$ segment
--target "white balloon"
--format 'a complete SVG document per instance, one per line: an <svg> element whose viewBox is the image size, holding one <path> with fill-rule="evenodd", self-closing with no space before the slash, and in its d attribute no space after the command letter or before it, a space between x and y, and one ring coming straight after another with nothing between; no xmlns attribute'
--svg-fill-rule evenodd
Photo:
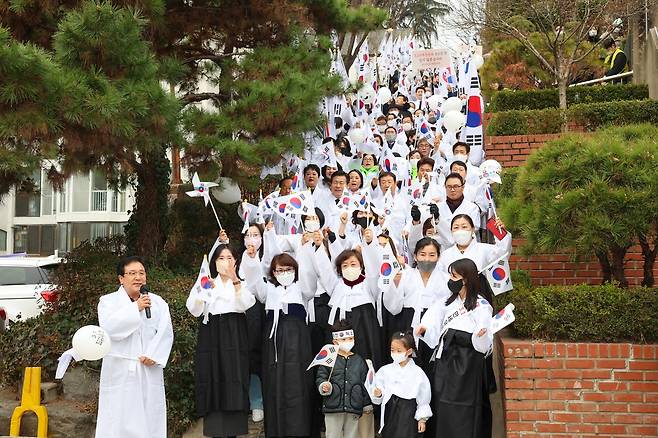
<svg viewBox="0 0 658 438"><path fill-rule="evenodd" d="M457 111L449 111L444 115L443 120L443 124L448 131L455 132L459 131L465 124L466 118L461 112Z"/></svg>
<svg viewBox="0 0 658 438"><path fill-rule="evenodd" d="M82 359L92 361L99 360L106 356L111 347L111 341L107 332L101 327L93 325L87 325L89 326L84 326L77 330L73 337L72 342L73 349Z"/></svg>
<svg viewBox="0 0 658 438"><path fill-rule="evenodd" d="M431 110L436 111L439 109L441 101L441 97L438 95L433 95L428 98L427 99L427 103L430 109Z"/></svg>
<svg viewBox="0 0 658 438"><path fill-rule="evenodd" d="M348 132L348 137L352 144L356 146L357 145L359 145L365 141L366 135L366 134L362 128L351 128Z"/></svg>
<svg viewBox="0 0 658 438"><path fill-rule="evenodd" d="M211 193L216 200L222 203L227 204L232 204L241 201L241 193L240 189L236 183L231 179L226 177L222 177L217 180L220 187L218 187L211 189Z"/></svg>
<svg viewBox="0 0 658 438"><path fill-rule="evenodd" d="M392 94L389 88L385 87L380 87L377 93L377 97L378 103L382 105L390 100L392 96Z"/></svg>
<svg viewBox="0 0 658 438"><path fill-rule="evenodd" d="M445 114L451 111L460 111L462 107L462 100L459 98L454 96L449 98L444 101L441 107L441 112Z"/></svg>
<svg viewBox="0 0 658 438"><path fill-rule="evenodd" d="M474 67L479 70L482 65L484 64L484 60L482 56L478 54L476 54L471 58L471 62Z"/></svg>
<svg viewBox="0 0 658 438"><path fill-rule="evenodd" d="M359 96L363 101L366 104L372 104L375 98L376 93L374 89L371 84L367 84L363 86L363 87L359 92Z"/></svg>

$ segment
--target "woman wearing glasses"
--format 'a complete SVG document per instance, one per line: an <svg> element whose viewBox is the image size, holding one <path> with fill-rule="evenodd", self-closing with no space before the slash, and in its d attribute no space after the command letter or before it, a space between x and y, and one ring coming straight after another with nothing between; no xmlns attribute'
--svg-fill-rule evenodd
<svg viewBox="0 0 658 438"><path fill-rule="evenodd" d="M261 302L265 303L266 315L263 349L263 387L265 415L265 431L267 437L310 436L312 427L314 386L312 373L305 370L313 357L310 334L307 324L307 302L314 297L317 280L304 275L297 262L293 257L285 253L273 256L266 279L264 279L256 248L249 245L243 258L243 269L247 283ZM298 249L297 258L301 262L310 261L312 256L311 242Z"/></svg>

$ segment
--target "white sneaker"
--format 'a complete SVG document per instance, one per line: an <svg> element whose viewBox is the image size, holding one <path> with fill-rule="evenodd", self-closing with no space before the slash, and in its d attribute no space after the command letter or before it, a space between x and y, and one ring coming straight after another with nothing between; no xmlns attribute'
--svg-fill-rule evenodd
<svg viewBox="0 0 658 438"><path fill-rule="evenodd" d="M252 418L253 422L257 423L263 421L264 417L264 411L261 409L254 409L252 412Z"/></svg>

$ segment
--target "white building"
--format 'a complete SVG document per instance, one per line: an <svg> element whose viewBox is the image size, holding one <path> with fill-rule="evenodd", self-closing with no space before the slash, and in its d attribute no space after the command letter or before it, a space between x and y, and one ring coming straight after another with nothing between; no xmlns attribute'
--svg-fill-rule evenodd
<svg viewBox="0 0 658 438"><path fill-rule="evenodd" d="M0 200L0 254L8 254L25 252L31 255L51 255L57 249L60 253L69 251L84 241L123 233L123 228L127 221L134 202L134 190L129 186L124 192L111 189L103 175L99 171L73 175L65 184L62 192L56 192L47 180L45 171L36 172L33 178L36 187L34 193L26 193L14 190Z"/></svg>

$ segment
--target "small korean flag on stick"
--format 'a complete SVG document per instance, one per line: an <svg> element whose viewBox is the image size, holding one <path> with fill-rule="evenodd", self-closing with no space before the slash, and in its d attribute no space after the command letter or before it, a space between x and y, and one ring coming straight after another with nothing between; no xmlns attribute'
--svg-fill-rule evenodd
<svg viewBox="0 0 658 438"><path fill-rule="evenodd" d="M376 387L375 382L375 372L374 367L370 359L365 359L368 367L368 372L364 383L364 387L371 396L375 395L373 393Z"/></svg>
<svg viewBox="0 0 658 438"><path fill-rule="evenodd" d="M307 369L307 371L316 366L325 366L329 367L333 369L335 364L338 352L337 346L332 344L326 344L315 357L312 362Z"/></svg>
<svg viewBox="0 0 658 438"><path fill-rule="evenodd" d="M493 334L494 334L510 324L515 321L515 315L512 313L515 308L514 304L510 303L502 309L492 318L491 329Z"/></svg>
<svg viewBox="0 0 658 438"><path fill-rule="evenodd" d="M484 272L491 287L495 295L498 295L513 289L511 277L511 273L508 258L508 254L506 254L488 266L484 268L482 272Z"/></svg>
<svg viewBox="0 0 658 438"><path fill-rule="evenodd" d="M378 284L380 291L387 291L391 286L394 278L401 268L399 263L394 255L390 244L387 244L381 252L380 265Z"/></svg>

